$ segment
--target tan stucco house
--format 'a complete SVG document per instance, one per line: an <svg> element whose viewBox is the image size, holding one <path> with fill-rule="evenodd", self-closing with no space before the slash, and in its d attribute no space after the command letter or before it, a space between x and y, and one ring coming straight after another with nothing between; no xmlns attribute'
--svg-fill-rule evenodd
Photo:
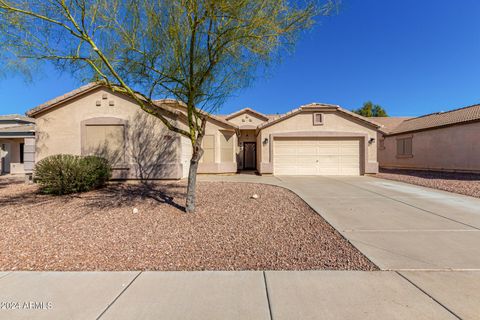
<svg viewBox="0 0 480 320"><path fill-rule="evenodd" d="M381 168L469 172L480 172L480 104L466 107L445 112L440 112L414 118L372 118L376 122L380 123L384 126L379 130L378 159Z"/></svg>
<svg viewBox="0 0 480 320"><path fill-rule="evenodd" d="M35 120L31 118L14 114L16 115L10 115L0 116L0 174L24 174L32 172L34 166L35 138Z"/></svg>
<svg viewBox="0 0 480 320"><path fill-rule="evenodd" d="M266 115L249 108L244 109L229 115L213 115L208 117L203 146L205 152L198 169L199 173L234 173L240 170L254 170L261 174L290 175L359 175L378 172L377 153L377 134L380 127L375 121L359 116L336 105L312 103L282 115ZM188 175L191 146L188 139L170 131L157 119L143 112L129 97L112 92L100 83L91 83L30 110L27 115L36 119L36 162L52 154L72 154L83 155L95 153L107 156L114 162L115 176L119 178L181 179ZM157 104L167 118L177 125L186 128L185 106L173 100L158 100Z"/></svg>

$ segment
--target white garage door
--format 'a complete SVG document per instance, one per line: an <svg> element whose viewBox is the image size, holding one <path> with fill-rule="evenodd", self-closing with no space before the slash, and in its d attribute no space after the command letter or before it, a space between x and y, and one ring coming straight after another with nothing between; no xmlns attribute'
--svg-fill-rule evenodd
<svg viewBox="0 0 480 320"><path fill-rule="evenodd" d="M297 139L287 138L276 138L274 142L274 175L360 175L360 139L334 139L312 138Z"/></svg>

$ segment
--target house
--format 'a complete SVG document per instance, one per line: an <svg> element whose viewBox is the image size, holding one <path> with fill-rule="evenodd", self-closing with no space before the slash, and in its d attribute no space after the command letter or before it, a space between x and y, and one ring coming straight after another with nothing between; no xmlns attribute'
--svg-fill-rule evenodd
<svg viewBox="0 0 480 320"><path fill-rule="evenodd" d="M255 170L262 174L291 175L358 175L378 172L376 137L380 126L374 121L355 114L336 105L312 103L282 115L266 115L249 108L244 109L229 115L209 115L202 145L205 151L198 168L198 173L235 173L240 170ZM114 164L114 176L118 178L135 179L178 179L187 177L192 147L188 138L169 131L161 121L140 110L134 100L122 94L111 91L100 83L91 83L30 110L27 114L36 119L36 162L54 153L85 155L95 153L109 158ZM163 115L176 125L186 129L186 107L174 100L155 101Z"/></svg>
<svg viewBox="0 0 480 320"><path fill-rule="evenodd" d="M10 115L0 116L0 174L24 174L32 172L34 165L35 139L35 120L31 118L14 114L16 115Z"/></svg>
<svg viewBox="0 0 480 320"><path fill-rule="evenodd" d="M445 112L434 113L414 118L372 118L376 122L380 123L385 126L379 131L378 160L381 168L393 168L423 170L468 172L480 172L480 104L466 107Z"/></svg>

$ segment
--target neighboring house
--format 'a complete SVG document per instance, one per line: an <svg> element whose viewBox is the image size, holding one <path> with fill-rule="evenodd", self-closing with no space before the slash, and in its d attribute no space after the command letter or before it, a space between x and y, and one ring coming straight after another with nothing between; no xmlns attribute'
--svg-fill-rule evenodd
<svg viewBox="0 0 480 320"><path fill-rule="evenodd" d="M35 121L34 119L19 115L5 115L0 117L0 174L23 174L32 172L34 164L35 140Z"/></svg>
<svg viewBox="0 0 480 320"><path fill-rule="evenodd" d="M357 175L378 172L376 137L380 124L334 105L313 103L299 108L283 115L266 115L248 108L226 116L209 116L203 141L204 154L198 168L198 173L233 173L244 169L255 170L262 174L291 175ZM127 96L113 92L98 82L87 85L30 110L27 114L36 119L36 161L58 153L82 155L99 154L108 157L114 164L116 178L141 179L178 179L187 177L191 152L191 145L188 139L170 131L156 118L145 113ZM156 101L165 116L178 126L186 128L186 107L174 100L161 100Z"/></svg>
<svg viewBox="0 0 480 320"><path fill-rule="evenodd" d="M445 112L436 113L414 118L371 118L375 121L384 125L379 134L378 157L380 167L389 168L468 172L480 172L480 105L471 106Z"/></svg>

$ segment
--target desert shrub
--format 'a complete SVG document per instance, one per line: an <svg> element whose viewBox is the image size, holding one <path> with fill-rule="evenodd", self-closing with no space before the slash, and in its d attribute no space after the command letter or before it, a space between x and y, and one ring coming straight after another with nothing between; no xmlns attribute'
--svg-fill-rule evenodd
<svg viewBox="0 0 480 320"><path fill-rule="evenodd" d="M40 185L40 190L45 193L60 195L89 191L102 186L110 179L112 170L107 160L103 158L95 156L88 156L84 157L71 155L54 155L45 158L38 162L35 167L34 176L34 181Z"/></svg>

